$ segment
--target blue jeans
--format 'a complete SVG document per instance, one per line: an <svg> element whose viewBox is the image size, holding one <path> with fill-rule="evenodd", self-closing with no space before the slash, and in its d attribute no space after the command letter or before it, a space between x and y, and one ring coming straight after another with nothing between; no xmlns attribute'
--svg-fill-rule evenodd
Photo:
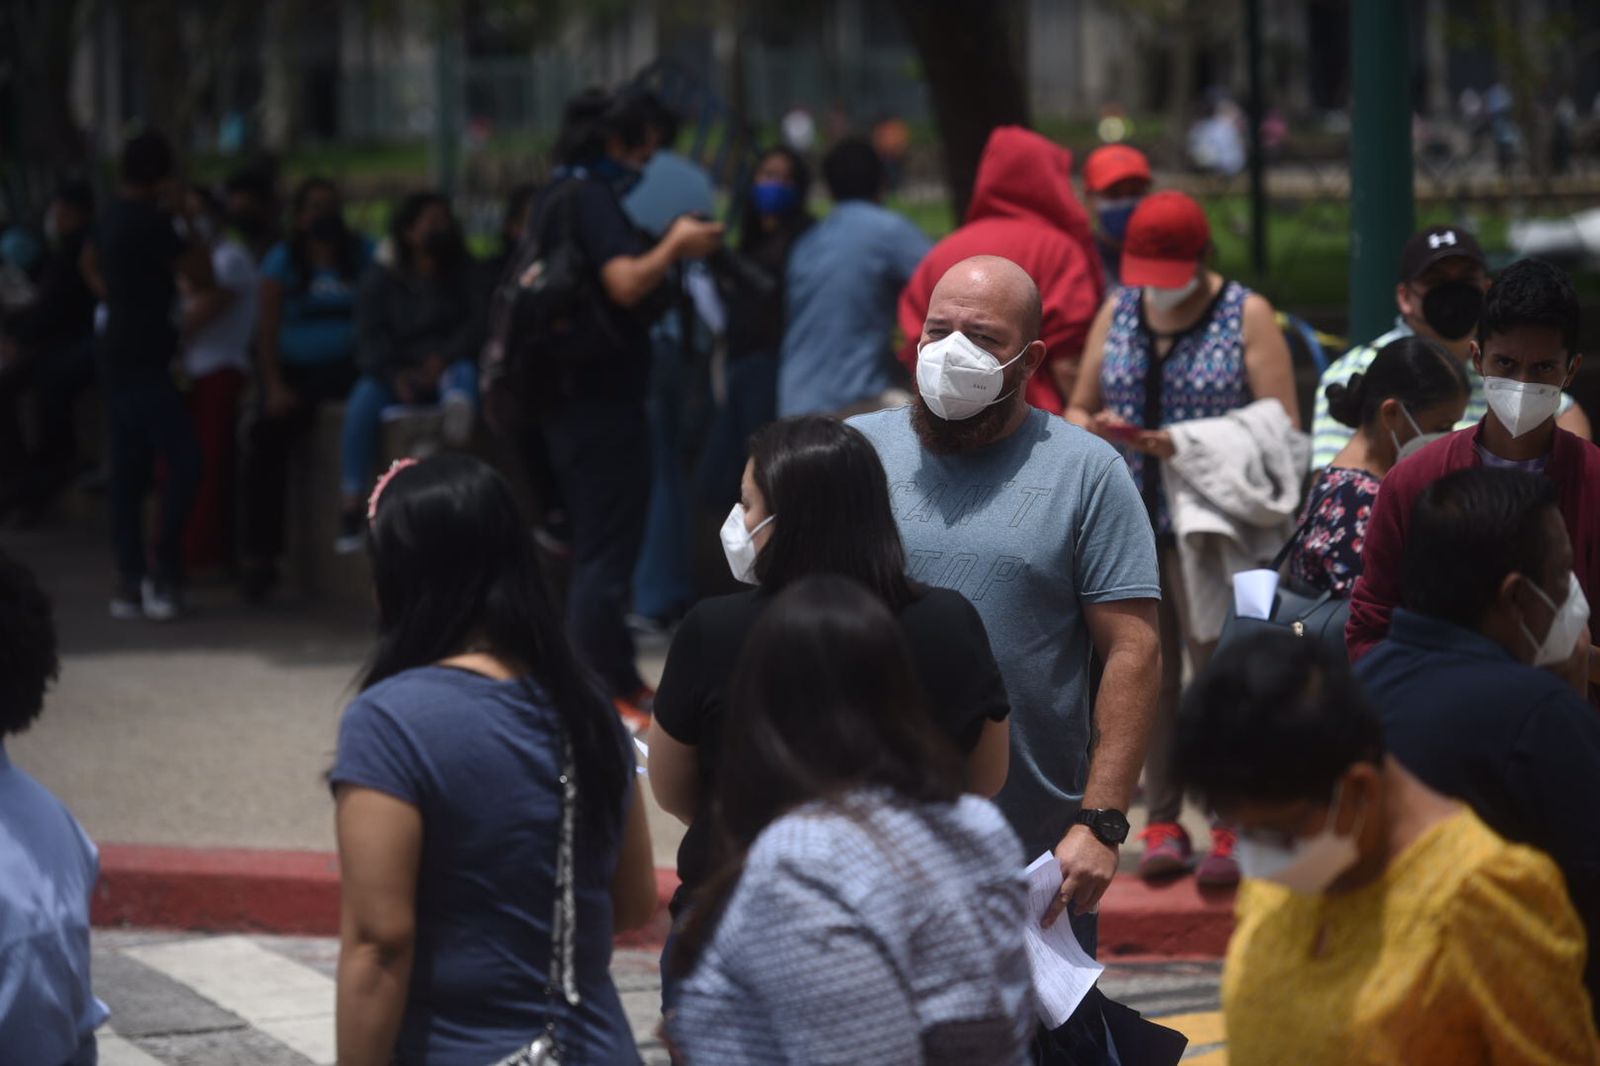
<svg viewBox="0 0 1600 1066"><path fill-rule="evenodd" d="M355 497L363 494L371 482L384 409L398 404L398 397L390 382L364 374L357 382L347 399L342 441L342 467L341 488L347 496ZM426 397L430 401L454 394L464 395L477 407L479 393L477 364L471 360L459 360L446 368L439 382L438 395Z"/></svg>
<svg viewBox="0 0 1600 1066"><path fill-rule="evenodd" d="M144 501L152 486L158 459L165 469L159 536L155 549L155 576L168 581L181 581L183 567L182 534L198 488L202 459L190 414L175 386L164 375L136 383L114 384L110 391L110 465L109 488L111 529L119 575L126 589L133 590L146 575L149 566L144 537Z"/></svg>
<svg viewBox="0 0 1600 1066"><path fill-rule="evenodd" d="M777 397L778 360L775 354L757 353L730 360L727 366L727 397L713 418L697 473L698 489L702 505L721 514L739 500L741 475L747 462L749 439L754 433L777 417Z"/></svg>
<svg viewBox="0 0 1600 1066"><path fill-rule="evenodd" d="M681 457L682 417L686 399L686 372L684 352L674 330L667 336L658 328L653 338L651 394L648 402L652 455L650 500L642 548L633 572L633 611L652 618L672 618L686 610L696 599L692 576L691 523Z"/></svg>

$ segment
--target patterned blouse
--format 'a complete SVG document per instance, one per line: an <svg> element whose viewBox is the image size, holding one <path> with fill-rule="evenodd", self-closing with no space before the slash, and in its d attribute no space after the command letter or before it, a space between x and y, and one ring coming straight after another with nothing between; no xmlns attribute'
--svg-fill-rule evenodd
<svg viewBox="0 0 1600 1066"><path fill-rule="evenodd" d="M1029 920L1020 842L990 802L968 795L953 804L903 805L875 789L851 793L847 810L815 804L781 817L762 832L747 856L743 875L668 1024L675 1042L694 1066L741 1066L752 1063L833 1064L920 1063L926 1066L1023 1066L1036 1021L1023 924Z"/></svg>
<svg viewBox="0 0 1600 1066"><path fill-rule="evenodd" d="M1159 368L1161 387L1158 425L1146 424L1146 384L1155 337L1145 320L1141 289L1127 286L1117 292L1114 314L1106 343L1101 379L1105 408L1136 426L1156 429L1177 423L1225 415L1252 402L1244 361L1243 306L1251 291L1235 281L1226 281L1211 305L1195 324L1177 336ZM1124 448L1130 470L1141 490L1158 536L1172 533L1159 465L1144 454Z"/></svg>
<svg viewBox="0 0 1600 1066"><path fill-rule="evenodd" d="M1363 569L1363 548L1368 525L1381 482L1379 478L1364 470L1330 466L1319 473L1310 492L1299 523L1310 521L1292 551L1288 562L1290 579L1298 585L1318 592L1329 591L1342 598L1349 597Z"/></svg>

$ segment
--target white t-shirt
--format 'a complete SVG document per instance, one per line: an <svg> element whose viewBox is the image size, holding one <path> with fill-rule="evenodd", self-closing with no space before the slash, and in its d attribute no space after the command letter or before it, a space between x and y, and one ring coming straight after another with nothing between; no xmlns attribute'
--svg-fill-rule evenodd
<svg viewBox="0 0 1600 1066"><path fill-rule="evenodd" d="M231 368L247 371L250 365L249 351L257 319L258 270L250 252L239 242L230 238L222 240L212 250L212 264L217 286L236 295L221 315L198 332L184 353L184 368L191 378L201 377L223 369Z"/></svg>

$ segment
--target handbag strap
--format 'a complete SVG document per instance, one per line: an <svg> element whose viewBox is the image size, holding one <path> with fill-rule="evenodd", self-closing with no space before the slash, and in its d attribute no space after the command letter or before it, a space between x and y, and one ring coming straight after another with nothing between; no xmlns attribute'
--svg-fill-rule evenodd
<svg viewBox="0 0 1600 1066"><path fill-rule="evenodd" d="M1298 525L1295 530L1274 557L1270 565L1272 571L1280 571L1295 546L1309 529L1316 509L1308 503L1306 516Z"/></svg>
<svg viewBox="0 0 1600 1066"><path fill-rule="evenodd" d="M575 900L575 848L576 812L578 801L575 762L571 740L563 728L562 747L562 766L559 782L561 789L561 811L556 866L556 888L551 927L551 952L547 972L546 995L553 1007L558 996L570 1006L577 1007L581 1001L576 975L575 956L576 905ZM554 1040L556 1019L553 1009L545 1028Z"/></svg>

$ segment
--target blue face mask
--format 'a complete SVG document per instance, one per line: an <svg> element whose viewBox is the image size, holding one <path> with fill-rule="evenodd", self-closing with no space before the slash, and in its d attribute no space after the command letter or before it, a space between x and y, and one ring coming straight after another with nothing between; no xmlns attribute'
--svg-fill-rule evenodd
<svg viewBox="0 0 1600 1066"><path fill-rule="evenodd" d="M794 210L798 203L798 192L793 186L785 182L766 181L755 183L752 188L752 202L758 212L766 216L777 216L786 214Z"/></svg>
<svg viewBox="0 0 1600 1066"><path fill-rule="evenodd" d="M607 155L587 168L594 177L610 184L618 195L625 195L638 183L642 176L642 170Z"/></svg>
<svg viewBox="0 0 1600 1066"><path fill-rule="evenodd" d="M1124 239L1130 219L1139 203L1138 197L1123 200L1109 201L1099 206L1098 217L1101 230L1107 237L1120 242Z"/></svg>

